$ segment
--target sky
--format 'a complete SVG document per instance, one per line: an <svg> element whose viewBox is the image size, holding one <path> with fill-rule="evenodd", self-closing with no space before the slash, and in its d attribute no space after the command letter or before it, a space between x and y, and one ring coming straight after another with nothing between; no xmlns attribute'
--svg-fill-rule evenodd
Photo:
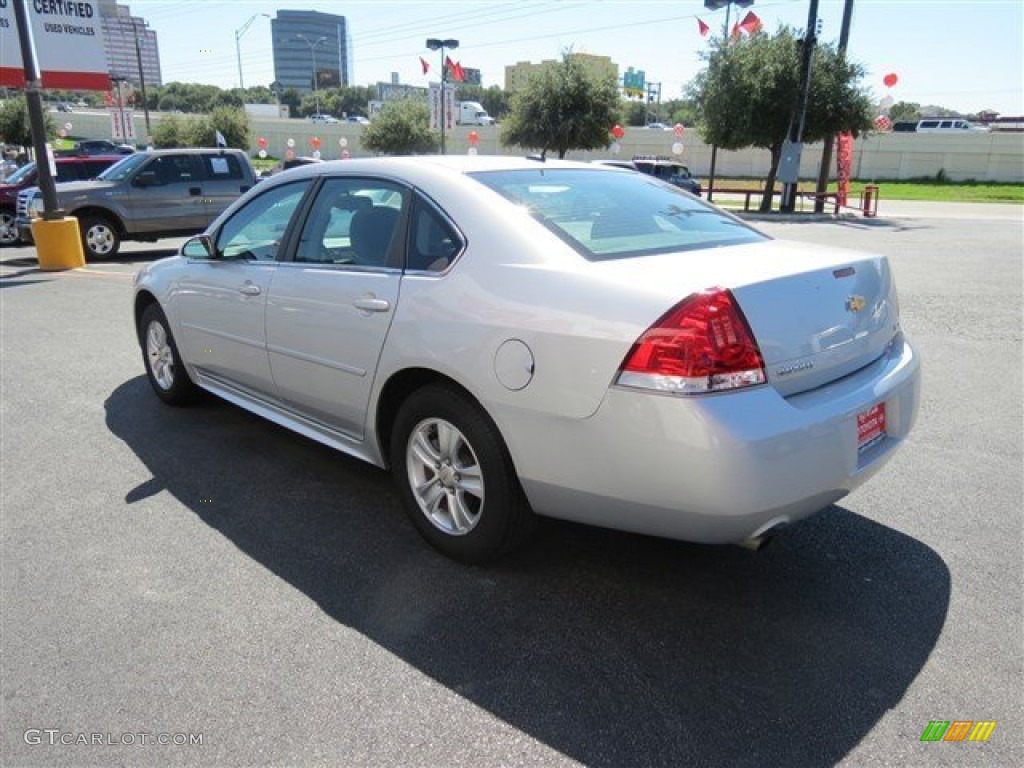
<svg viewBox="0 0 1024 768"><path fill-rule="evenodd" d="M663 99L680 97L687 83L704 67L700 54L707 49L707 40L698 34L698 17L720 33L726 10L708 11L701 0L560 0L392 2L388 0L325 0L288 2L180 0L136 0L127 4L158 32L163 81L205 82L227 88L239 85L234 34L255 14L275 14L278 9L318 11L346 16L352 37L355 86L390 80L395 71L403 84L424 85L436 73L438 54L425 49L426 37L457 38L461 45L451 58L482 71L483 86L504 85L504 66L518 62L558 58L565 49L612 57L622 74L629 66L646 72L648 82L661 82ZM944 107L970 113L990 108L1005 115L1024 115L1024 0L855 0L848 55L866 69L865 85L878 97ZM245 85L268 84L274 80L269 18L257 17L240 39ZM781 23L804 29L810 0L756 0L751 8L771 32ZM843 0L820 0L821 40L838 41ZM897 74L898 84L888 89L882 82L886 74ZM421 74L420 55L432 63L430 76Z"/></svg>

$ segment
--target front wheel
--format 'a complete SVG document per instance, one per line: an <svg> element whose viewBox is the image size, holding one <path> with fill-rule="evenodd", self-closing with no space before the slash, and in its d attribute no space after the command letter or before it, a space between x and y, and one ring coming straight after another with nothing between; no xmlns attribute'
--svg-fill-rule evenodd
<svg viewBox="0 0 1024 768"><path fill-rule="evenodd" d="M142 313L139 330L147 376L156 394L165 402L172 405L181 405L192 401L198 393L198 389L190 378L183 364L168 324L166 317L158 305L154 303L149 305Z"/></svg>
<svg viewBox="0 0 1024 768"><path fill-rule="evenodd" d="M89 260L100 260L114 257L118 252L121 238L118 229L110 220L103 216L93 215L88 215L80 219L80 229L85 258Z"/></svg>
<svg viewBox="0 0 1024 768"><path fill-rule="evenodd" d="M400 408L394 425L390 447L392 473L407 512L420 534L438 550L454 559L470 563L484 563L506 553L525 540L534 527L534 519L523 494L506 448L496 426L477 404L452 387L434 384L413 393Z"/></svg>

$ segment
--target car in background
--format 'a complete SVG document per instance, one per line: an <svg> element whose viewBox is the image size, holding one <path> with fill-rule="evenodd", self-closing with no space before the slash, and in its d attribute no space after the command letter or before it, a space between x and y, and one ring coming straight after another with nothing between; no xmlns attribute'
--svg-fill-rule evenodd
<svg viewBox="0 0 1024 768"><path fill-rule="evenodd" d="M57 150L54 154L58 156L107 155L126 155L136 153L135 147L125 144L116 144L108 140L101 140L85 139L75 142L70 149Z"/></svg>
<svg viewBox="0 0 1024 768"><path fill-rule="evenodd" d="M38 176L36 162L30 162L18 169L0 184L0 246L15 244L21 240L16 223L16 215L19 192L37 186ZM56 175L54 180L58 183L95 179L102 172L122 159L123 155L87 155L83 156L60 156L55 158Z"/></svg>
<svg viewBox="0 0 1024 768"><path fill-rule="evenodd" d="M351 115L346 118L346 122L352 124L364 125L368 125L372 122L367 117L360 115Z"/></svg>
<svg viewBox="0 0 1024 768"><path fill-rule="evenodd" d="M296 157L286 158L278 162L271 168L260 173L260 179L269 177L290 169L297 167L323 162L323 159L305 156L294 156Z"/></svg>
<svg viewBox="0 0 1024 768"><path fill-rule="evenodd" d="M645 127L652 130L660 130L667 131L672 130L672 127L664 123L660 122L651 122L653 123L648 123Z"/></svg>
<svg viewBox="0 0 1024 768"><path fill-rule="evenodd" d="M330 115L317 113L308 116L307 120L311 122L318 123L335 124L340 123L338 119Z"/></svg>
<svg viewBox="0 0 1024 768"><path fill-rule="evenodd" d="M183 405L201 389L356 458L390 469L402 503L419 533L441 552L461 561L486 562L524 542L538 514L646 534L710 543L743 542L755 548L773 531L831 506L880 470L907 438L919 406L920 361L902 330L892 269L884 256L771 239L739 219L671 185L601 165L493 156L419 156L326 162L298 168L258 184L173 257L150 263L136 276L133 321L154 395L170 405Z"/></svg>
<svg viewBox="0 0 1024 768"><path fill-rule="evenodd" d="M701 185L698 179L694 178L689 171L688 167L668 157L637 155L631 160L598 160L593 162L599 164L628 169L651 175L697 196L701 195Z"/></svg>
<svg viewBox="0 0 1024 768"><path fill-rule="evenodd" d="M966 133L972 131L981 132L985 132L989 131L988 126L978 125L977 126L965 119L945 118L932 118L920 120L917 124L916 132L921 133Z"/></svg>
<svg viewBox="0 0 1024 768"><path fill-rule="evenodd" d="M74 111L73 107L69 103L57 103L56 111L64 113L73 113Z"/></svg>
<svg viewBox="0 0 1024 768"><path fill-rule="evenodd" d="M247 155L239 149L181 148L141 152L125 156L91 182L67 182L58 186L58 204L68 214L77 218L86 259L110 258L116 255L123 240L154 242L163 237L191 235L201 231L224 210L256 183L255 173ZM31 219L43 212L43 199L37 188L19 192L16 223L21 239L32 242Z"/></svg>

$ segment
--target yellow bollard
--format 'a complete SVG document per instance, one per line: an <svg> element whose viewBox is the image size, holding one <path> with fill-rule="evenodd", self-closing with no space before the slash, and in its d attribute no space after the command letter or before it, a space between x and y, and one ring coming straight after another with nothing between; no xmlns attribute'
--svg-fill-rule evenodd
<svg viewBox="0 0 1024 768"><path fill-rule="evenodd" d="M79 231L78 219L68 216L61 219L48 220L40 218L34 219L31 223L31 228L36 247L39 266L42 271L56 271L85 267L85 259Z"/></svg>

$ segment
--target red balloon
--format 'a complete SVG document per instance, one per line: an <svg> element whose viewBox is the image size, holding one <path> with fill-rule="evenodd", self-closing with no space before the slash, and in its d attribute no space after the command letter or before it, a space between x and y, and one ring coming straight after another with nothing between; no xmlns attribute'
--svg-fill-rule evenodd
<svg viewBox="0 0 1024 768"><path fill-rule="evenodd" d="M673 126L674 135L677 137L682 137L684 133L684 126L680 123L678 123Z"/></svg>
<svg viewBox="0 0 1024 768"><path fill-rule="evenodd" d="M898 81L898 76L894 73L889 73L883 78L883 82L886 87L891 87L895 85Z"/></svg>
<svg viewBox="0 0 1024 768"><path fill-rule="evenodd" d="M313 136L310 141L311 146L315 149L321 147L321 141L319 137Z"/></svg>
<svg viewBox="0 0 1024 768"><path fill-rule="evenodd" d="M625 132L621 125L617 124L611 129L612 135L617 139L621 139L624 135Z"/></svg>
<svg viewBox="0 0 1024 768"><path fill-rule="evenodd" d="M468 137L469 142L473 147L477 144L479 140L479 134L474 130L469 132Z"/></svg>
<svg viewBox="0 0 1024 768"><path fill-rule="evenodd" d="M258 138L257 143L260 149L265 149L267 145L267 139L262 136Z"/></svg>

